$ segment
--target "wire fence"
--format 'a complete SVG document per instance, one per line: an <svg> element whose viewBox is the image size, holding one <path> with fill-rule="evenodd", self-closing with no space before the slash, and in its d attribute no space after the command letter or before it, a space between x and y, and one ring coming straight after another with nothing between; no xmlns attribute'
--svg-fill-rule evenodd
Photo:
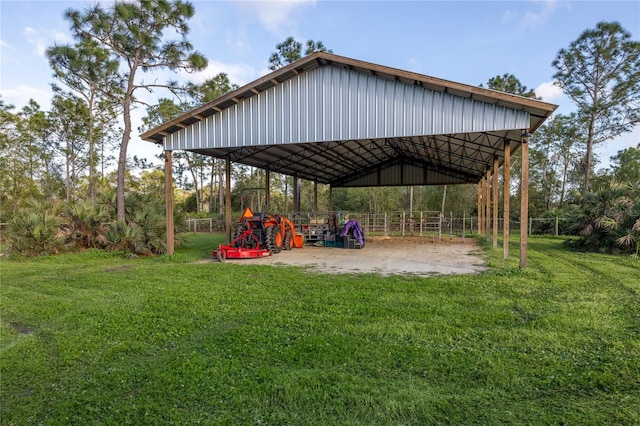
<svg viewBox="0 0 640 426"><path fill-rule="evenodd" d="M401 211L378 213L361 213L342 211L334 212L290 212L280 214L292 220L300 232L306 235L307 240L320 239L323 234L339 231L348 220L356 220L361 224L365 235L404 236L425 236L443 238L465 237L474 235L478 233L478 217L464 214L442 214L437 211L423 211L417 212ZM567 235L567 219L559 217L551 218L530 218L528 225L528 235ZM195 233L221 233L226 229L223 217L212 217L210 218L193 218L187 219L187 231ZM510 224L513 231L519 230L520 222L516 219L511 219ZM499 217L498 230L501 234L503 227L503 218ZM493 222L492 217L489 221L489 232L493 230ZM240 217L239 212L232 217Z"/></svg>

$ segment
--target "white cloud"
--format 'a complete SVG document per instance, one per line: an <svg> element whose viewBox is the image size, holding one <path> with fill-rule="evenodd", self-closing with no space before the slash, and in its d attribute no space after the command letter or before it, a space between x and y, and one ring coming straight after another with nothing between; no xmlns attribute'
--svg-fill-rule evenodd
<svg viewBox="0 0 640 426"><path fill-rule="evenodd" d="M512 10L505 10L500 17L500 24L518 25L520 31L528 30L539 27L545 24L549 18L551 18L558 9L562 7L569 9L571 6L569 1L563 0L530 0L527 2L509 2L503 4L518 8L524 5L532 5L532 9L525 12L521 10L516 11Z"/></svg>
<svg viewBox="0 0 640 426"><path fill-rule="evenodd" d="M49 109L51 101L51 92L49 88L45 88L22 85L17 86L17 87L9 89L4 89L0 90L0 94L5 102L5 103L14 105L19 109L28 104L30 99L34 100L45 110Z"/></svg>
<svg viewBox="0 0 640 426"><path fill-rule="evenodd" d="M225 34L226 44L230 51L240 53L238 52L243 52L247 50L247 43L243 40L246 40L246 35L244 32L234 33L231 31L226 31Z"/></svg>
<svg viewBox="0 0 640 426"><path fill-rule="evenodd" d="M3 40L0 40L0 48L7 49L14 51L15 51L15 49L12 45L8 43Z"/></svg>
<svg viewBox="0 0 640 426"><path fill-rule="evenodd" d="M72 39L68 34L57 31L56 30L53 34L53 40L58 44L64 44L69 43L73 40Z"/></svg>
<svg viewBox="0 0 640 426"><path fill-rule="evenodd" d="M241 2L237 3L243 8L245 12L256 14L261 23L267 30L280 36L288 34L295 25L295 14L301 10L316 4L315 0L285 0L281 1L269 1Z"/></svg>
<svg viewBox="0 0 640 426"><path fill-rule="evenodd" d="M229 77L230 82L242 86L258 78L264 74L263 70L259 70L245 63L227 64L216 61L209 61L207 68L203 71L192 74L188 74L184 77L196 83L201 83L210 78L220 73L226 73Z"/></svg>
<svg viewBox="0 0 640 426"><path fill-rule="evenodd" d="M47 31L51 35L49 36L44 34L40 31L31 27L25 27L24 32L23 33L28 43L34 46L33 53L37 56L44 58L46 54L47 49L55 44L66 44L71 42L72 38L67 34L57 30Z"/></svg>
<svg viewBox="0 0 640 426"><path fill-rule="evenodd" d="M536 12L529 11L525 13L523 23L523 29L539 27L545 23L556 11L561 6L569 7L568 2L557 0L534 0L531 2L537 5L541 5L541 8Z"/></svg>
<svg viewBox="0 0 640 426"><path fill-rule="evenodd" d="M557 102L564 96L562 89L558 86L554 84L554 81L548 81L550 82L545 82L539 85L535 90L536 95L541 97L544 101L552 103Z"/></svg>
<svg viewBox="0 0 640 426"><path fill-rule="evenodd" d="M36 29L27 26L24 30L24 34L26 39L28 43L34 46L33 53L40 57L44 57L48 44Z"/></svg>
<svg viewBox="0 0 640 426"><path fill-rule="evenodd" d="M0 40L0 62L4 65L11 64L15 63L15 59L13 58L13 54L17 51L12 45L8 43L3 40Z"/></svg>

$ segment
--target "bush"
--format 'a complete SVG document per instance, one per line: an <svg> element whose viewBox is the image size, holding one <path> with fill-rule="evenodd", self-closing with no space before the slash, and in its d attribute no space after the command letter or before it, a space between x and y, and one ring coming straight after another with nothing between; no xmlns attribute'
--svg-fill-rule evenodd
<svg viewBox="0 0 640 426"><path fill-rule="evenodd" d="M569 242L573 247L591 251L614 253L631 253L637 256L640 249L640 192L636 186L614 182L612 182L583 195L578 205L573 205L569 212L569 232L575 235L579 235L579 240Z"/></svg>
<svg viewBox="0 0 640 426"><path fill-rule="evenodd" d="M20 210L9 222L5 233L8 247L7 252L29 257L46 254L55 254L65 250L100 248L111 252L120 251L136 255L145 255L164 254L166 250L166 228L164 210L164 205L150 197L134 193L128 195L126 201L126 222L115 221L115 209L109 193L104 193L97 204L86 202L78 202L57 204L32 202L25 208ZM177 233L186 228L183 216L177 215L175 219ZM178 245L180 240L176 234L175 240Z"/></svg>
<svg viewBox="0 0 640 426"><path fill-rule="evenodd" d="M6 238L8 246L7 253L13 255L15 254L30 257L46 254L53 254L61 252L66 248L64 234L60 232L60 227L62 223L57 213L56 206L50 203L45 203L30 201L28 206L17 211L16 215L8 221L6 232Z"/></svg>
<svg viewBox="0 0 640 426"><path fill-rule="evenodd" d="M152 254L151 250L145 245L145 240L143 231L141 227L132 223L128 224L122 221L117 221L111 225L107 233L109 243L106 248L110 251L122 251L128 253L139 255L148 255Z"/></svg>
<svg viewBox="0 0 640 426"><path fill-rule="evenodd" d="M67 239L67 242L76 247L85 248L103 248L107 246L108 242L107 235L108 225L111 220L107 210L102 206L85 201L66 204L62 207L61 214L64 223L61 228Z"/></svg>

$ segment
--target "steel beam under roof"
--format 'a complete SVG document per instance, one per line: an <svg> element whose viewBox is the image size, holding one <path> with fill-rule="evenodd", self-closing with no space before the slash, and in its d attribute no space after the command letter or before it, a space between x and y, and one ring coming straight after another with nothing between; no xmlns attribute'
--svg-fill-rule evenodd
<svg viewBox="0 0 640 426"><path fill-rule="evenodd" d="M321 52L317 52L278 70L143 134L144 140L161 144L165 150L183 149L219 158L230 158L235 162L335 186L375 186L477 183L496 158L502 165L505 144L513 151L519 147L523 130L534 132L558 106L536 100L445 80Z"/></svg>

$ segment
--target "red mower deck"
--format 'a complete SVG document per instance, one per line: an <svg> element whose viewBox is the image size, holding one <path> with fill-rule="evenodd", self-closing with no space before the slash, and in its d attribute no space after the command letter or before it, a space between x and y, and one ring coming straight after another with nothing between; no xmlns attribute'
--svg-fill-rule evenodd
<svg viewBox="0 0 640 426"><path fill-rule="evenodd" d="M220 245L218 249L213 251L212 255L220 262L222 262L227 259L243 259L254 258L267 257L271 255L271 252L267 249L263 249L257 248L253 249L232 247L233 246L226 246Z"/></svg>

